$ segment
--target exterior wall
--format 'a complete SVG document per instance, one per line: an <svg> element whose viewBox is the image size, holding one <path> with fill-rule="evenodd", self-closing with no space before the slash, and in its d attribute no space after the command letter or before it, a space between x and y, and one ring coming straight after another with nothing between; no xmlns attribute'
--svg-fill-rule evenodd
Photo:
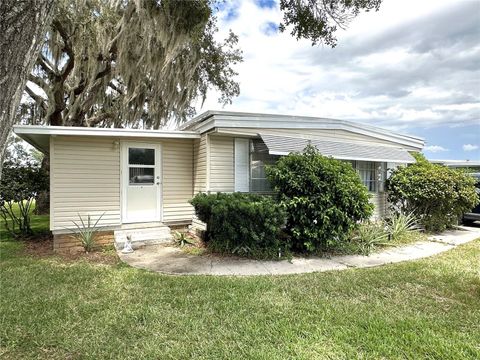
<svg viewBox="0 0 480 360"><path fill-rule="evenodd" d="M81 252L85 250L84 249L80 241L76 239L69 234L55 234L54 237L54 252L69 253ZM106 231L97 233L96 240L96 244L98 247L102 247L114 244L114 231Z"/></svg>
<svg viewBox="0 0 480 360"><path fill-rule="evenodd" d="M79 221L79 215L85 218L89 213L94 221L105 212L99 223L100 226L117 226L121 224L120 209L120 150L118 145L114 145L114 139L97 137L76 137L59 136L51 138L50 162L51 190L51 230L64 230L73 226L72 221Z"/></svg>
<svg viewBox="0 0 480 360"><path fill-rule="evenodd" d="M209 183L208 190L214 192L234 192L234 138L229 136L225 136L209 135L210 148L209 169Z"/></svg>
<svg viewBox="0 0 480 360"><path fill-rule="evenodd" d="M120 152L120 147L116 138L68 136L59 136L51 138L50 150L51 172L51 198L50 229L58 233L69 231L65 230L74 226L72 221L79 221L78 215L85 219L88 214L94 221L105 212L98 226L113 228L121 226ZM193 140L169 139L162 140L142 139L125 139L125 141L142 141L162 144L162 195L163 221L168 223L191 222L193 214L193 207L187 202L193 197Z"/></svg>
<svg viewBox="0 0 480 360"><path fill-rule="evenodd" d="M207 170L208 166L207 161L207 152L208 148L207 143L208 135L204 134L200 139L195 139L194 142L193 158L194 194L207 191Z"/></svg>
<svg viewBox="0 0 480 360"><path fill-rule="evenodd" d="M375 207L374 212L372 218L377 219L387 216L387 199L386 201L387 196L385 192L381 192L383 193L369 193L373 196L370 200L371 203L375 205Z"/></svg>
<svg viewBox="0 0 480 360"><path fill-rule="evenodd" d="M193 207L189 204L189 200L193 197L193 140L169 140L160 141L162 148L163 176L163 222L167 223L184 222L191 222L193 214Z"/></svg>

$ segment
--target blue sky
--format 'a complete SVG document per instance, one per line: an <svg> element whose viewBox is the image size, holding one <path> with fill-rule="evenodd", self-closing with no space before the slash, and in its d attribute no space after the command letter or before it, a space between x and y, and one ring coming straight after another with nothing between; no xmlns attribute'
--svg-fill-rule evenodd
<svg viewBox="0 0 480 360"><path fill-rule="evenodd" d="M322 46L313 46L307 41L297 41L287 33L277 32L282 15L275 0L225 1L218 13L219 39L226 37L228 30L232 29L239 37L239 45L244 55L244 62L236 67L242 93L224 110L292 114L336 118L362 122L420 136L426 139L425 155L432 159L480 159L480 0L384 0L378 12L362 14L351 23L348 29L338 32L338 45L333 49ZM222 108L217 102L218 94L212 91L200 111Z"/></svg>

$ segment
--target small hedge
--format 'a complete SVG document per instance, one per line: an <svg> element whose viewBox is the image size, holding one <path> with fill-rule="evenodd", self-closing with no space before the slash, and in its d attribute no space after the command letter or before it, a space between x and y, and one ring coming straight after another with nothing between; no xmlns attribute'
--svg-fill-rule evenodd
<svg viewBox="0 0 480 360"><path fill-rule="evenodd" d="M280 230L285 220L285 211L270 197L250 194L236 193L229 194L223 193L208 194L199 193L191 201L198 218L207 224L206 242L209 249L216 252L225 253L231 253L241 256L268 258L278 257L279 250L284 254L289 245L280 239Z"/></svg>

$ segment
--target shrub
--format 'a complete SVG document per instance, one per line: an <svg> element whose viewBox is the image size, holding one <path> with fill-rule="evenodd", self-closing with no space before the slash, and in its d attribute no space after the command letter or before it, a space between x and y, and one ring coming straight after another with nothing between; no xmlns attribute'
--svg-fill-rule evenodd
<svg viewBox="0 0 480 360"><path fill-rule="evenodd" d="M278 256L279 249L285 250L289 245L279 239L279 232L285 220L285 214L283 210L271 197L239 193L227 194L223 193L213 194L199 193L191 201L198 218L207 224L206 242L209 249L217 252L232 253L242 256L265 257L273 257Z"/></svg>
<svg viewBox="0 0 480 360"><path fill-rule="evenodd" d="M418 218L420 223L429 231L441 231L457 223L459 217L464 213L472 209L480 201L475 189L475 179L462 171L448 168L444 166L430 163L421 154L415 154L417 162L405 167L400 167L393 171L390 177L387 181L388 199L393 206L395 210L415 214Z"/></svg>
<svg viewBox="0 0 480 360"><path fill-rule="evenodd" d="M14 237L23 236L28 236L32 234L32 230L30 226L30 217L32 209L35 203L34 201L37 194L48 188L48 177L44 171L36 164L30 162L22 163L17 163L6 161L3 166L2 177L0 181L0 215L4 221L5 227Z"/></svg>
<svg viewBox="0 0 480 360"><path fill-rule="evenodd" d="M368 191L353 168L351 164L320 155L314 146L308 145L302 153L293 153L280 159L276 164L267 168L267 175L275 191L282 206L287 210L287 230L292 239L295 250L308 251L335 247L348 240L349 234L356 228L359 221L367 219L372 215L373 206L369 201Z"/></svg>

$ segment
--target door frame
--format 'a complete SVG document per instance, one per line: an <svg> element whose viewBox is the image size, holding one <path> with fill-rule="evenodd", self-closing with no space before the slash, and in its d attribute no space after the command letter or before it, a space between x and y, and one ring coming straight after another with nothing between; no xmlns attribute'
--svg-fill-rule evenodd
<svg viewBox="0 0 480 360"><path fill-rule="evenodd" d="M163 178L162 145L157 142L135 141L129 140L127 141L120 141L120 188L121 222L122 224L146 222L159 222L163 221ZM128 183L127 179L128 167L128 156L127 151L129 147L136 147L155 148L155 177L159 176L159 178L154 180L157 187L157 213L154 219L150 220L140 221L129 220L127 217L127 191Z"/></svg>

